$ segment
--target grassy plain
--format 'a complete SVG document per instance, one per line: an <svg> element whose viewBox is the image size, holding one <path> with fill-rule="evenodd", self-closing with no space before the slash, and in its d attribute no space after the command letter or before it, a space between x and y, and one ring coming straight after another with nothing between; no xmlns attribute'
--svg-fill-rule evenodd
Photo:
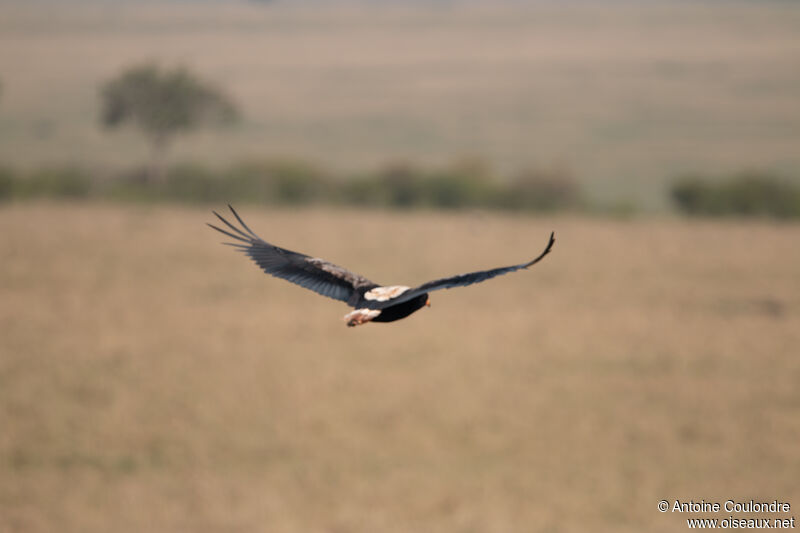
<svg viewBox="0 0 800 533"><path fill-rule="evenodd" d="M381 282L421 282L437 276L517 261L536 254L553 228L558 238L553 254L533 270L469 288L432 294L432 306L399 323L347 329L340 320L347 307L267 276L225 246L204 224L212 218L204 209L128 206L32 204L3 206L0 215L0 461L0 529L3 533L184 531L379 532L681 531L686 516L658 513L659 499L782 500L799 507L800 361L800 226L774 223L693 222L671 219L627 221L466 213L383 213L312 209L295 211L245 209L243 215L255 230L275 242L333 260Z"/></svg>
<svg viewBox="0 0 800 533"><path fill-rule="evenodd" d="M312 160L326 168L361 170L395 160L444 165L459 157L481 157L505 174L526 167L567 167L599 198L628 199L653 206L662 202L664 181L684 171L729 173L753 166L800 176L800 68L800 6L792 2L708 2L531 3L437 7L292 7L290 2L260 7L257 3L101 2L22 2L0 1L0 77L4 86L0 103L0 162L31 166L62 162L111 167L142 162L147 146L135 132L106 134L98 126L98 86L130 65L149 60L186 65L228 90L241 104L246 121L232 130L199 133L177 143L174 158L224 164L243 158L289 156Z"/></svg>

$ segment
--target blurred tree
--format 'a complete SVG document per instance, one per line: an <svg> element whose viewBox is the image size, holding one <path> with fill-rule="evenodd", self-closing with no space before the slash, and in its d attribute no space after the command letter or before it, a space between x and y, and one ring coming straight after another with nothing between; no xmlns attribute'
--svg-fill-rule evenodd
<svg viewBox="0 0 800 533"><path fill-rule="evenodd" d="M207 123L226 123L238 119L238 112L232 101L220 91L201 80L186 69L162 70L155 64L146 64L130 68L101 87L102 107L102 124L109 129L125 123L132 123L141 129L150 142L152 152L148 178L155 181L163 181L165 174L165 157L171 141L177 133L189 131Z"/></svg>

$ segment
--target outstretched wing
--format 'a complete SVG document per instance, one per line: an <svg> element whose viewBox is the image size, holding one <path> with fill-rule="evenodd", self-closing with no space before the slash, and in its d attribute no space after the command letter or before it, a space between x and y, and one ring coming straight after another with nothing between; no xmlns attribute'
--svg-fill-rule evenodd
<svg viewBox="0 0 800 533"><path fill-rule="evenodd" d="M545 249L539 256L528 262L516 265L463 274L431 281L417 287L404 292L394 298L379 302L375 301L369 303L369 307L379 309L387 307L413 299L422 294L437 290L465 286L485 281L494 277L530 267L538 262L546 256L551 250L555 242L554 233L551 233L549 241Z"/></svg>
<svg viewBox="0 0 800 533"><path fill-rule="evenodd" d="M239 242L222 243L233 247L249 256L266 273L291 282L327 297L347 302L358 289L373 287L377 285L365 278L324 260L275 246L259 238L244 222L232 207L227 205L241 226L241 228L235 226L216 212L213 213L232 231L223 229L212 224L207 225Z"/></svg>

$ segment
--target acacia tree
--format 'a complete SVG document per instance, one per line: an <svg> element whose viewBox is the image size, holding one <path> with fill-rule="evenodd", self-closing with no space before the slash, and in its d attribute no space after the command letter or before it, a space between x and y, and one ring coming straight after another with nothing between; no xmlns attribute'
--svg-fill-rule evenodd
<svg viewBox="0 0 800 533"><path fill-rule="evenodd" d="M130 68L101 87L102 107L102 124L107 128L114 128L126 123L131 123L138 127L147 138L151 148L151 158L147 179L158 181L164 180L165 157L173 139L177 134L195 129L204 124L216 124L234 121L238 116L237 109L231 100L216 88L206 83L184 68L176 68L172 70L163 70L153 63Z"/></svg>

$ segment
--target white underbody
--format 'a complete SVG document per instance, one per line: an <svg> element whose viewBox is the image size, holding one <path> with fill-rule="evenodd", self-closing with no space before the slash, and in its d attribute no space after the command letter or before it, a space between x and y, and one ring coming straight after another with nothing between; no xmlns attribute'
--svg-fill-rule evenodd
<svg viewBox="0 0 800 533"><path fill-rule="evenodd" d="M380 315L381 311L363 308L365 309L357 309L344 316L345 321L349 327L360 325L368 322Z"/></svg>
<svg viewBox="0 0 800 533"><path fill-rule="evenodd" d="M409 290L410 290L410 287L397 285L394 286L376 287L365 293L363 297L367 300L372 300L380 302L383 302L399 296Z"/></svg>

